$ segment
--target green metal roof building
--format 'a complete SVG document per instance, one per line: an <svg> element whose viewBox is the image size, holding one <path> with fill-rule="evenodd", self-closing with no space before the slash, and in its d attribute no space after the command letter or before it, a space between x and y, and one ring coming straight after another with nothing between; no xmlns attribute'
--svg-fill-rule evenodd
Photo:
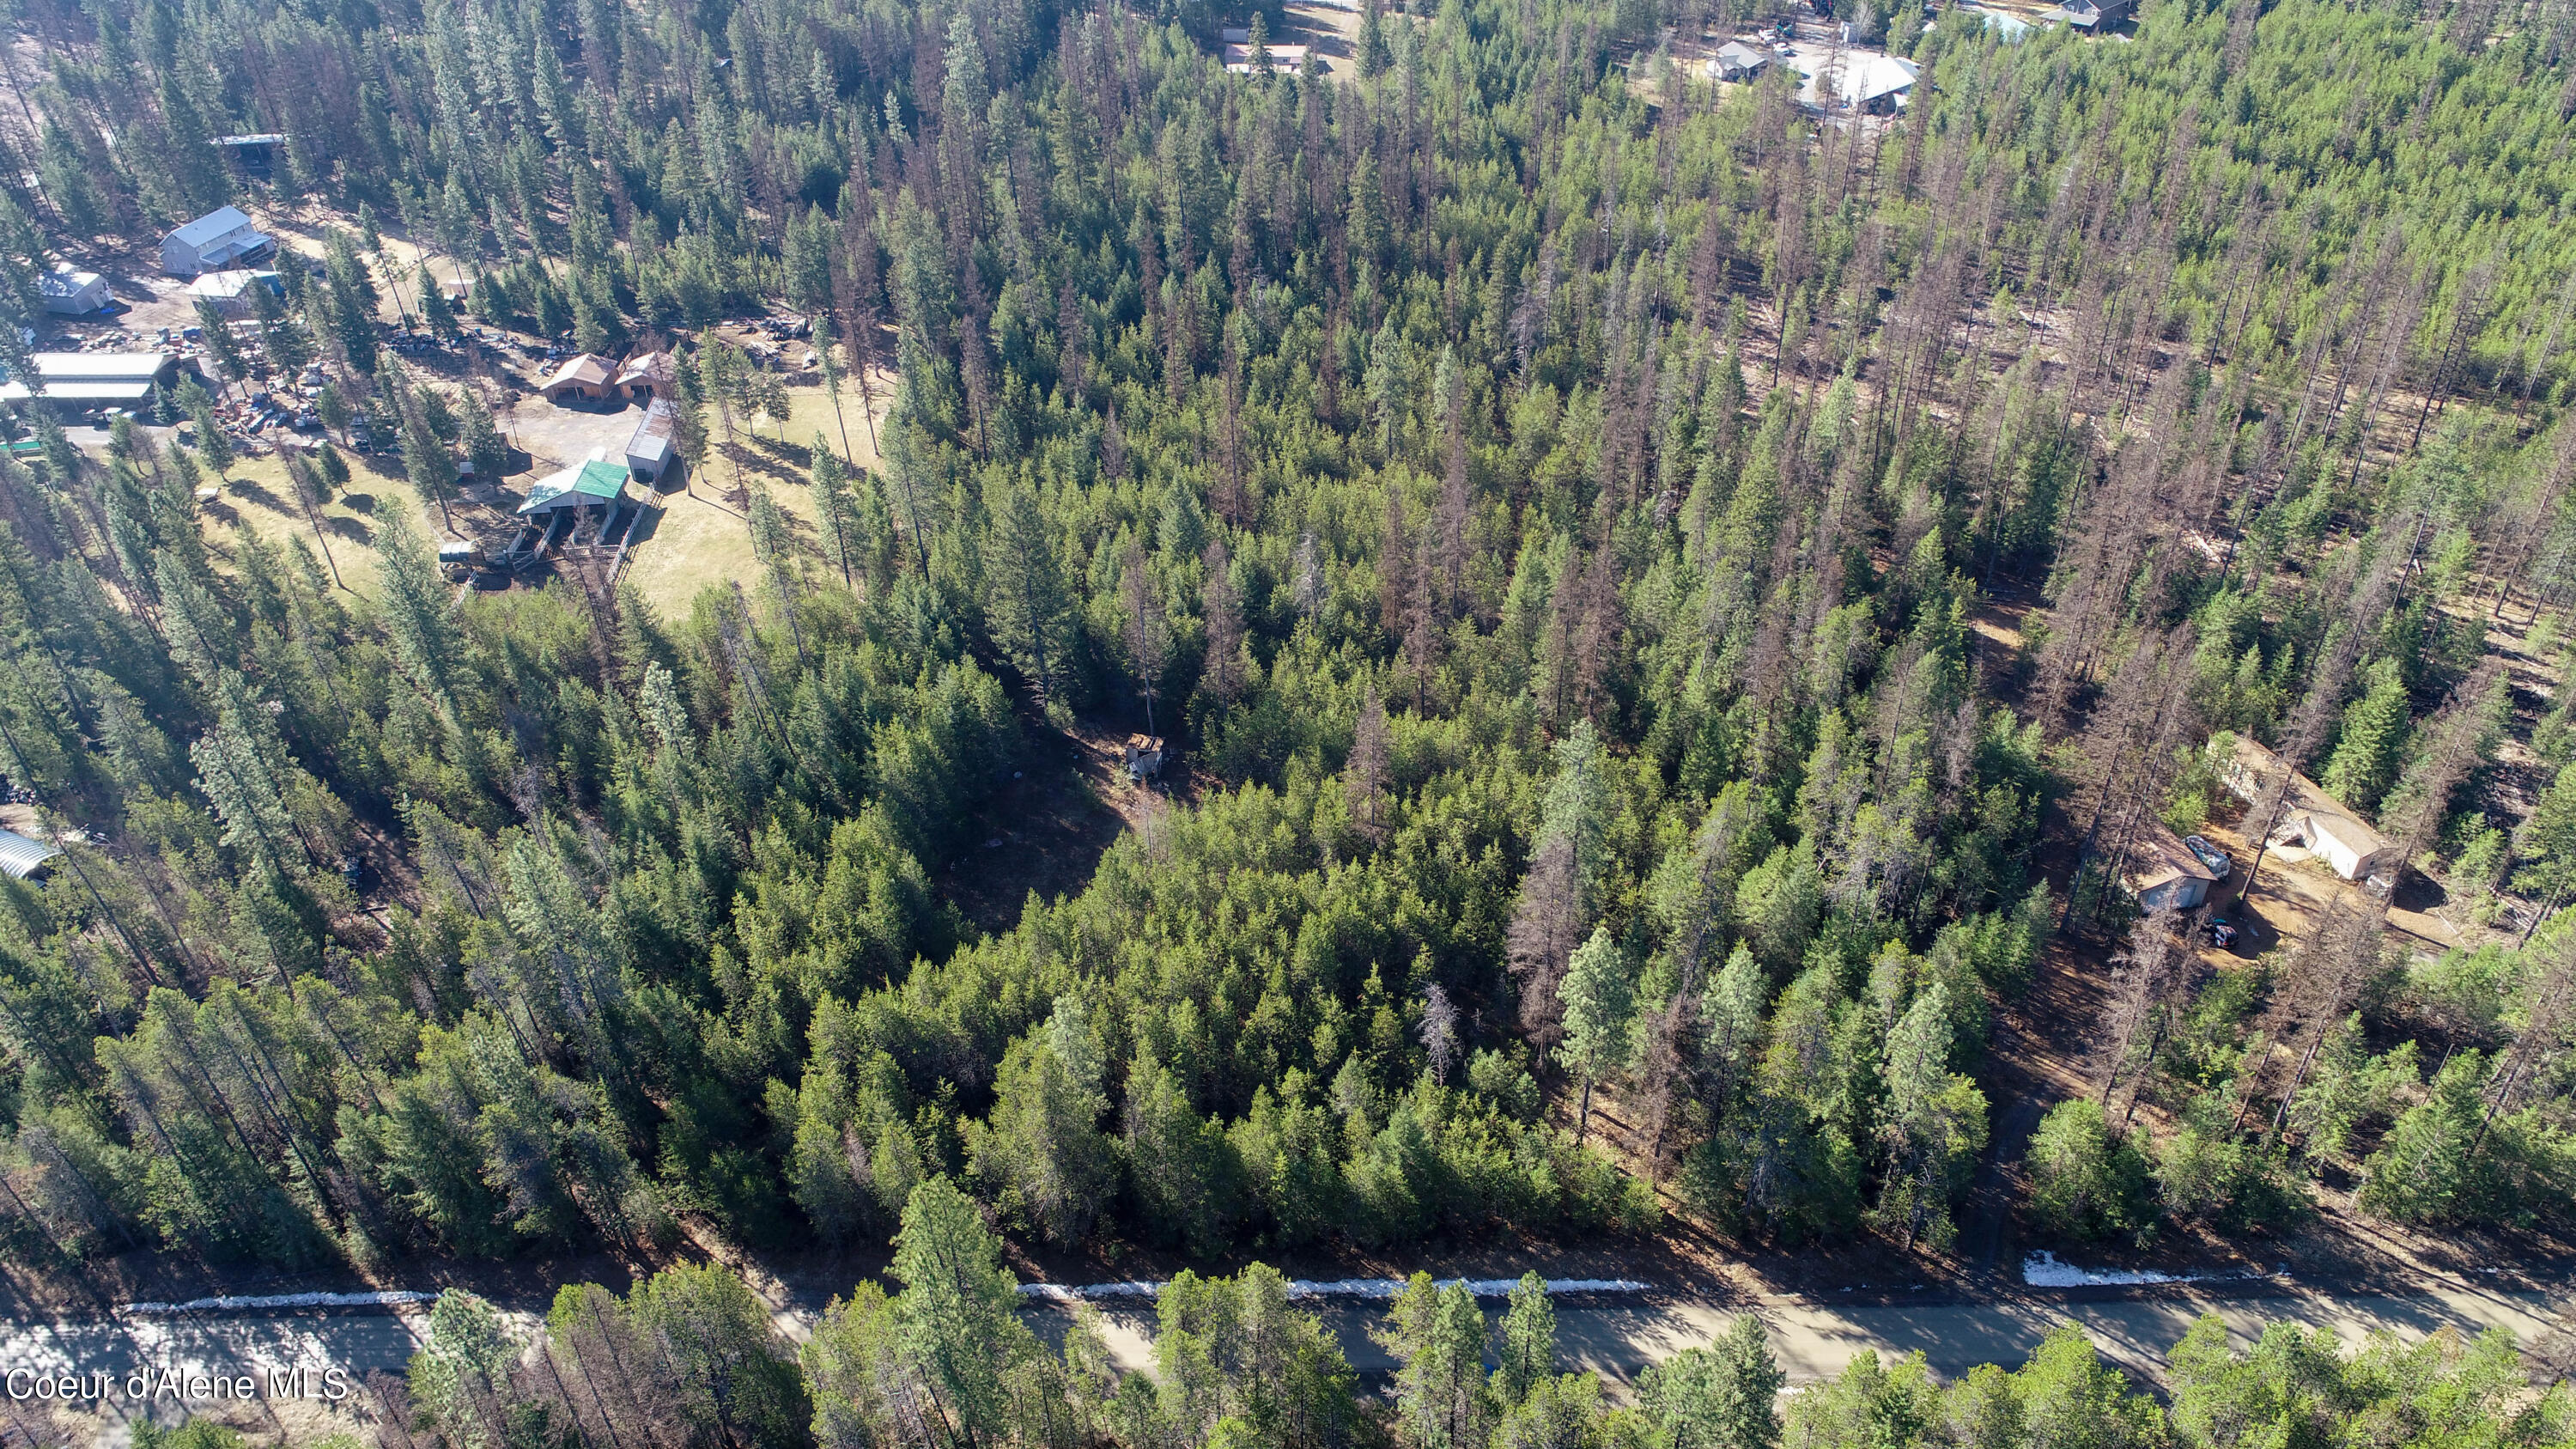
<svg viewBox="0 0 2576 1449"><path fill-rule="evenodd" d="M595 504L612 505L621 496L628 477L628 469L622 464L593 458L576 468L567 468L534 484L527 499L517 510L520 515L534 515Z"/></svg>

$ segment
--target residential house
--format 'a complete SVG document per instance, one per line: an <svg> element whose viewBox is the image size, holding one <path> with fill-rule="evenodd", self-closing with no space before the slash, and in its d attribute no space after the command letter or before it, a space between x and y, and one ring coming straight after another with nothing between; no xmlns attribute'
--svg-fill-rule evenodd
<svg viewBox="0 0 2576 1449"><path fill-rule="evenodd" d="M232 267L274 248L274 239L262 232L245 212L227 205L179 227L165 237L161 251L163 270L173 276L194 277L204 272Z"/></svg>
<svg viewBox="0 0 2576 1449"><path fill-rule="evenodd" d="M1720 81L1743 82L1755 79L1772 65L1773 57L1767 49L1736 38L1721 45L1710 63L1711 74Z"/></svg>
<svg viewBox="0 0 2576 1449"><path fill-rule="evenodd" d="M626 359L617 372L613 385L619 395L629 401L668 400L675 396L677 375L675 362L668 351L655 351L647 353L638 353Z"/></svg>
<svg viewBox="0 0 2576 1449"><path fill-rule="evenodd" d="M616 386L617 365L606 358L591 353L583 353L565 361L537 390L550 402L562 406L567 400L593 402L623 400L624 395Z"/></svg>
<svg viewBox="0 0 2576 1449"><path fill-rule="evenodd" d="M1818 55L1812 53L1793 63L1808 77L1799 94L1800 103L1812 111L1891 115L1905 104L1920 68L1911 60L1870 50L1837 48Z"/></svg>
<svg viewBox="0 0 2576 1449"><path fill-rule="evenodd" d="M2240 800L2259 808L2264 798L2286 775L2290 781L2264 843L2272 847L2290 846L2305 849L2347 880L2361 881L2392 874L2400 866L2395 845L2305 775L2296 773L2284 759L2252 738L2238 735L2233 755L2220 763L2224 783ZM2264 831L2267 822L2250 818L2244 824L2249 835Z"/></svg>
<svg viewBox="0 0 2576 1449"><path fill-rule="evenodd" d="M2044 21L2065 23L2071 28L2091 34L2101 34L2127 17L2132 7L2132 0L2064 0L2061 4L2043 13L2040 18Z"/></svg>
<svg viewBox="0 0 2576 1449"><path fill-rule="evenodd" d="M623 495L628 476L626 469L597 456L577 466L567 468L538 481L516 512L530 518L544 517L564 510L601 506L613 510Z"/></svg>

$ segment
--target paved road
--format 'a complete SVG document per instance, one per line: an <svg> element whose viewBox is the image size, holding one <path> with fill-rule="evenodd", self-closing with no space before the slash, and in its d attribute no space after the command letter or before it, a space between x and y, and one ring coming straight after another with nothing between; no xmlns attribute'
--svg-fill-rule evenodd
<svg viewBox="0 0 2576 1449"><path fill-rule="evenodd" d="M1937 1374L1954 1377L1981 1362L2019 1363L2054 1324L2071 1319L2084 1327L2113 1361L2141 1377L2152 1375L2166 1350L2198 1314L2215 1309L2243 1340L2280 1320L2329 1329L2352 1343L2381 1328L2411 1339L2450 1325L2471 1332L2502 1325L2528 1342L2547 1329L2552 1313L2549 1296L2536 1290L2491 1288L2453 1282L2418 1290L2335 1294L2293 1287L2109 1294L2099 1290L2028 1293L2006 1302L1828 1303L1802 1299L1754 1305L1793 1384L1833 1375L1865 1347L1888 1355L1922 1351ZM372 1370L399 1371L417 1346L425 1320L421 1315L341 1312L171 1319L65 1326L0 1326L0 1370L127 1373L143 1365L207 1374L338 1367L355 1380ZM1707 1343L1739 1309L1704 1302L1595 1303L1560 1308L1560 1347L1565 1366L1624 1375L1684 1348ZM1368 1335L1384 1311L1377 1305L1337 1304L1321 1310L1355 1366L1365 1372L1393 1366ZM1141 1368L1150 1364L1150 1314L1124 1309L1110 1314L1111 1349L1122 1362ZM1037 1309L1031 1316L1040 1330L1059 1336L1069 1316L1061 1309ZM780 1325L795 1334L806 1316L791 1309Z"/></svg>

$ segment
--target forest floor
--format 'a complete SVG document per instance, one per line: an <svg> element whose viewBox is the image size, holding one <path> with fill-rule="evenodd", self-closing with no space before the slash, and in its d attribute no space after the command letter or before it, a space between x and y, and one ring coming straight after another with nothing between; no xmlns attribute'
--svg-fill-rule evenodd
<svg viewBox="0 0 2576 1449"><path fill-rule="evenodd" d="M979 929L994 934L1012 929L1032 895L1046 902L1077 893L1090 881L1101 857L1124 832L1149 830L1172 806L1157 790L1129 781L1121 764L1125 730L1093 721L1066 732L1023 709L1023 764L975 815L968 833L975 838L965 855L934 872L938 889Z"/></svg>

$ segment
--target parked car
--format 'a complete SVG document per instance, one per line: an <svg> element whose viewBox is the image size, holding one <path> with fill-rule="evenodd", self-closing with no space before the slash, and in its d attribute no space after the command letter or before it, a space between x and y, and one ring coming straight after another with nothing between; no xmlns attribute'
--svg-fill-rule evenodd
<svg viewBox="0 0 2576 1449"><path fill-rule="evenodd" d="M2232 860L2225 852L2200 835L2193 835L2185 838L2184 843L2194 856L2220 880L2227 879L2232 873Z"/></svg>

